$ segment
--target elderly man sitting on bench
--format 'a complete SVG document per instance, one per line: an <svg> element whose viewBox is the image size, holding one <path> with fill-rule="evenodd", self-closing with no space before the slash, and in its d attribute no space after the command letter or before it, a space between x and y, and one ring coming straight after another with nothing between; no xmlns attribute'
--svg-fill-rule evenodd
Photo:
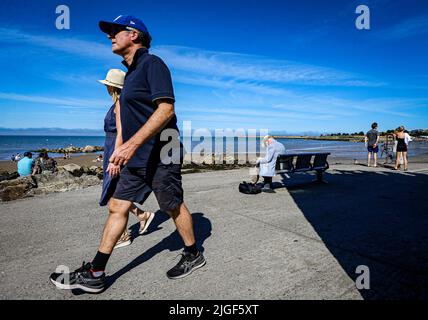
<svg viewBox="0 0 428 320"><path fill-rule="evenodd" d="M266 155L262 158L258 158L256 162L257 171L256 175L252 176L252 182L257 183L261 175L264 180L264 186L261 191L268 192L274 192L272 188L272 179L275 175L276 160L279 155L285 154L285 149L284 145L277 141L270 135L264 137L262 142L263 146L267 148Z"/></svg>

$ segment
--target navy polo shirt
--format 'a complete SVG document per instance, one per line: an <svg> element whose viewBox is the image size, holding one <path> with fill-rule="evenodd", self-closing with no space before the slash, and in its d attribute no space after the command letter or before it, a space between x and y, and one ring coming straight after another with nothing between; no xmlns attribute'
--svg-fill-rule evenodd
<svg viewBox="0 0 428 320"><path fill-rule="evenodd" d="M123 142L129 140L147 121L157 108L155 101L158 99L168 99L174 102L175 100L170 71L161 58L148 53L147 48L141 48L136 51L132 63L128 66L125 60L122 62L128 69L125 79L124 86L121 92L120 99L120 110ZM150 164L159 163L160 159L160 150L167 142L160 142L160 132L138 148L135 155L131 158L127 165L129 167L145 168ZM162 130L172 128L178 131L176 116L174 116Z"/></svg>

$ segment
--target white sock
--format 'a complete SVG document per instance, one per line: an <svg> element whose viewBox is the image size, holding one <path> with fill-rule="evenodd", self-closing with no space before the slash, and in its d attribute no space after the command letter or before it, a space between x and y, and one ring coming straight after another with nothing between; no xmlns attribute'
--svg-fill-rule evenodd
<svg viewBox="0 0 428 320"><path fill-rule="evenodd" d="M92 275L97 278L103 275L104 273L104 271L95 271L97 272L92 272Z"/></svg>

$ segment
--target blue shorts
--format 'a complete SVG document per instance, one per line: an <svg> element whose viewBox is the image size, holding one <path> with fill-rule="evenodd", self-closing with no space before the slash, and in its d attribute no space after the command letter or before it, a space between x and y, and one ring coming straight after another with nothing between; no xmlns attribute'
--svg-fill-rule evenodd
<svg viewBox="0 0 428 320"><path fill-rule="evenodd" d="M379 149L379 148L377 145L374 149L373 146L368 146L367 148L368 152L373 153L378 153Z"/></svg>
<svg viewBox="0 0 428 320"><path fill-rule="evenodd" d="M134 168L125 166L120 172L119 179L113 198L135 202L142 204L147 198L152 190L155 195L158 203L161 210L166 212L177 208L183 201L183 195L181 171L181 164L172 164L166 165L160 164L152 168Z"/></svg>

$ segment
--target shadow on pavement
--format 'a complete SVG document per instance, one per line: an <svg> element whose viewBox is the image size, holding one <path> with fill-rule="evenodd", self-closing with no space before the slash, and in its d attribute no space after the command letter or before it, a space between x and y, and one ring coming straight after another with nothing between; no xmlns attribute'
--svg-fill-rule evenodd
<svg viewBox="0 0 428 320"><path fill-rule="evenodd" d="M179 235L177 229L175 231L139 256L122 268L110 276L107 277L107 284L106 289L108 289L116 280L129 271L135 268L154 257L157 254L165 250L174 251L181 251L183 244L181 237ZM204 252L203 243L211 236L212 226L210 220L205 217L203 213L198 212L192 214L193 221L196 241L201 251ZM151 228L158 230L159 224L169 219L169 216L162 212L158 211L154 219L158 218L158 221L154 220L149 228L149 234Z"/></svg>
<svg viewBox="0 0 428 320"><path fill-rule="evenodd" d="M151 234L151 233L162 229L163 228L159 226L170 218L167 214L159 210L155 213L153 220L143 235L147 235ZM138 222L137 222L129 228L132 239L133 240L138 237L142 235L139 234L140 223Z"/></svg>
<svg viewBox="0 0 428 320"><path fill-rule="evenodd" d="M417 173L398 174L397 172L373 171L356 171L336 170L331 173L324 173L328 184L302 184L302 175L296 178L297 184L293 184L293 176L287 182L286 187L297 205L327 247L350 278L355 281L361 275L355 271L359 265L366 265L370 272L370 289L358 290L364 299L428 299L428 175Z"/></svg>

